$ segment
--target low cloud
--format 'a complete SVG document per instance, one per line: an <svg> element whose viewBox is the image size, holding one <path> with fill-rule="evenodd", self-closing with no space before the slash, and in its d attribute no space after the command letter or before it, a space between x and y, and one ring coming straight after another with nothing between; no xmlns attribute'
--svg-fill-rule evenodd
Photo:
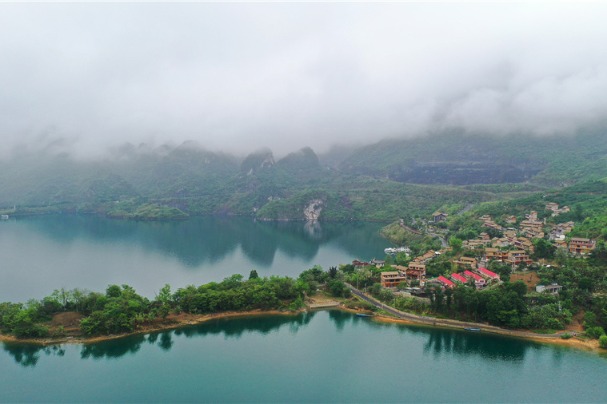
<svg viewBox="0 0 607 404"><path fill-rule="evenodd" d="M81 155L96 155L109 146L125 142L157 144L182 142L191 138L209 149L244 153L266 146L282 154L308 145L321 152L336 143L369 143L386 137L417 136L452 128L490 135L505 135L516 132L542 136L573 133L582 128L604 124L607 113L607 54L603 50L607 35L606 4L461 3L311 4L106 3L102 4L0 4L0 133L5 155L17 147L33 149L75 150Z"/></svg>

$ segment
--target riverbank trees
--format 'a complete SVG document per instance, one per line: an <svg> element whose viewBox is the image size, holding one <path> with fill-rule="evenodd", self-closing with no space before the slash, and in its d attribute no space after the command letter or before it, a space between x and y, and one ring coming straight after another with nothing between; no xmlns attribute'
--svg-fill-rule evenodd
<svg viewBox="0 0 607 404"><path fill-rule="evenodd" d="M63 312L76 312L80 321L80 331L86 335L102 335L126 333L134 331L139 327L166 318L169 313L211 314L232 311L271 310L296 310L304 306L305 296L314 294L320 286L330 281L329 289L335 295L346 296L349 292L340 279L332 278L319 266L305 271L296 279L277 276L264 277L254 276L247 280L241 275L233 275L220 282L213 282L198 286L191 285L181 288L172 293L170 285L164 285L154 299L149 299L136 293L135 289L128 285L109 285L104 293L92 292L76 289L71 291L59 290L39 301L31 300L25 304L5 302L0 304L0 332L23 338L61 337L62 327L52 327L51 321L54 316Z"/></svg>

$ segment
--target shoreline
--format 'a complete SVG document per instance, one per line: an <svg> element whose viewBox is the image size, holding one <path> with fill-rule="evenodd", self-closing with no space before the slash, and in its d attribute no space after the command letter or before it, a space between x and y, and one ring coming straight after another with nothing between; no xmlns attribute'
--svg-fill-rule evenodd
<svg viewBox="0 0 607 404"><path fill-rule="evenodd" d="M63 344L79 344L86 345L124 338L135 335L152 333L183 328L204 323L212 320L244 317L267 316L295 316L304 312L335 309L355 314L369 311L352 309L341 306L301 309L296 311L258 310L239 312L228 312L212 314L184 314L174 315L161 323L143 326L138 330L128 333L86 337L87 336L48 338L18 338L10 335L0 334L0 342L12 344L24 344L42 346L49 346ZM475 324L482 330L477 334L493 334L552 345L558 345L578 349L597 354L607 353L607 351L599 347L598 340L585 340L575 337L563 339L559 336L542 334L530 335L531 331L507 330L480 323ZM427 328L438 328L464 331L465 327L451 323L439 318L435 318L432 324L411 319L398 318L382 314L372 314L370 318L374 321L387 324L398 324L419 326Z"/></svg>
<svg viewBox="0 0 607 404"><path fill-rule="evenodd" d="M235 312L226 312L210 314L184 314L174 315L160 323L154 324L146 325L132 332L127 333L95 336L86 337L88 336L34 338L18 338L12 335L0 334L0 342L44 346L49 346L61 344L80 344L84 345L97 343L124 338L135 335L152 333L183 328L204 323L212 320L228 318L249 317L269 315L274 316L294 316L304 312L304 310L292 311L266 310L268 311L256 310L251 311Z"/></svg>
<svg viewBox="0 0 607 404"><path fill-rule="evenodd" d="M568 339L564 339L559 336L548 334L529 335L532 331L524 331L489 328L484 327L493 327L480 323L476 323L482 331L473 333L476 334L485 335L490 334L497 335L546 344L564 346L591 352L598 354L607 353L607 350L599 348L598 340L591 340L593 339L584 340L577 337L572 337ZM464 327L440 321L443 319L436 318L435 324L430 324L407 319L402 319L384 315L375 315L371 318L379 323L413 325L428 328L438 328L464 331Z"/></svg>

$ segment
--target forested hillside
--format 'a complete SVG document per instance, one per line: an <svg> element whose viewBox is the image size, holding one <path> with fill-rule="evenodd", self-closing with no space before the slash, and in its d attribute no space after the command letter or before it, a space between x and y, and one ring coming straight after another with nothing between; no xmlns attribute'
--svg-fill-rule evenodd
<svg viewBox="0 0 607 404"><path fill-rule="evenodd" d="M463 206L489 201L505 201L522 197L537 198L536 193L546 192L583 181L607 177L607 139L596 133L567 137L530 138L521 136L492 138L451 133L407 140L389 140L357 149L332 150L327 156L340 156L341 162L320 159L312 149L305 148L276 159L270 149L259 150L244 158L209 151L194 142L187 142L177 147L162 146L155 148L127 144L112 150L111 156L103 160L77 160L65 154L32 153L22 152L0 163L0 211L12 215L55 212L97 213L119 218L152 219L182 218L191 215L249 215L268 220L301 220L312 217L324 220L391 220L428 214L444 206Z"/></svg>
<svg viewBox="0 0 607 404"><path fill-rule="evenodd" d="M595 179L607 176L607 139L602 132L591 132L572 136L558 136L532 137L520 135L496 137L455 133L442 134L416 139L385 140L375 144L360 148L340 164L340 169L344 172L390 178L396 181L429 184L452 184L457 185L480 184L517 183L528 181L545 186L560 186L573 183L584 179Z"/></svg>

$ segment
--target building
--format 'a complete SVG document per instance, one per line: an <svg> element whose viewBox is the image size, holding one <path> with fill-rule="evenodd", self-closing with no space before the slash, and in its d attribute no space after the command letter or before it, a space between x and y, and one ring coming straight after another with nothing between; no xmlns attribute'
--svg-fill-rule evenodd
<svg viewBox="0 0 607 404"><path fill-rule="evenodd" d="M567 206L563 206L563 207L559 209L559 205L551 202L546 204L545 208L548 210L552 211L552 215L553 217L558 215L562 213L566 213L570 211L570 208Z"/></svg>
<svg viewBox="0 0 607 404"><path fill-rule="evenodd" d="M431 250L430 250L421 256L415 258L414 261L420 263L424 264L436 257L437 253L435 251Z"/></svg>
<svg viewBox="0 0 607 404"><path fill-rule="evenodd" d="M405 271L406 278L409 280L419 280L420 282L425 279L426 273L426 265L416 262L410 262L408 266Z"/></svg>
<svg viewBox="0 0 607 404"><path fill-rule="evenodd" d="M445 287L451 288L455 287L455 284L451 281L443 276L440 276L436 279Z"/></svg>
<svg viewBox="0 0 607 404"><path fill-rule="evenodd" d="M370 263L372 265L378 267L376 268L381 268L385 266L385 262L384 260L380 260L372 259Z"/></svg>
<svg viewBox="0 0 607 404"><path fill-rule="evenodd" d="M497 274L483 267L479 267L481 268L478 268L478 272L482 275L481 276L488 278L492 280L500 281L500 276Z"/></svg>
<svg viewBox="0 0 607 404"><path fill-rule="evenodd" d="M569 252L573 254L579 254L584 255L590 253L596 247L596 242L593 240L585 238L572 238L569 243Z"/></svg>
<svg viewBox="0 0 607 404"><path fill-rule="evenodd" d="M353 262L352 260L352 265L357 269L370 266L371 264L368 262L356 260L354 260Z"/></svg>
<svg viewBox="0 0 607 404"><path fill-rule="evenodd" d="M479 275L472 272L468 270L465 270L463 274L467 279L471 279L474 280L475 285L477 289L481 289L485 287L486 286L486 282L484 278L483 278Z"/></svg>
<svg viewBox="0 0 607 404"><path fill-rule="evenodd" d="M559 293L562 288L563 287L557 284L552 284L550 285L537 285L536 288L536 292L541 293L546 293L553 294L555 295Z"/></svg>
<svg viewBox="0 0 607 404"><path fill-rule="evenodd" d="M467 257L461 257L458 261L454 261L458 266L463 267L472 268L476 268L477 266L477 261L475 258Z"/></svg>
<svg viewBox="0 0 607 404"><path fill-rule="evenodd" d="M517 266L524 262L525 264L529 265L534 261L532 261L524 250L515 250L511 251L508 251L508 257L506 261L508 263L512 265L513 266Z"/></svg>
<svg viewBox="0 0 607 404"><path fill-rule="evenodd" d="M485 249L485 257L486 261L494 260L497 261L503 262L507 260L508 258L508 251L503 251L497 248L493 248L489 247Z"/></svg>
<svg viewBox="0 0 607 404"><path fill-rule="evenodd" d="M386 288L395 287L406 280L405 276L401 275L398 271L389 271L385 272L381 272L380 277L381 285Z"/></svg>
<svg viewBox="0 0 607 404"><path fill-rule="evenodd" d="M433 218L433 222L436 223L446 221L448 217L448 214L441 212L436 211L432 216Z"/></svg>
<svg viewBox="0 0 607 404"><path fill-rule="evenodd" d="M457 273L452 273L450 278L457 282L464 284L468 283L468 279Z"/></svg>

